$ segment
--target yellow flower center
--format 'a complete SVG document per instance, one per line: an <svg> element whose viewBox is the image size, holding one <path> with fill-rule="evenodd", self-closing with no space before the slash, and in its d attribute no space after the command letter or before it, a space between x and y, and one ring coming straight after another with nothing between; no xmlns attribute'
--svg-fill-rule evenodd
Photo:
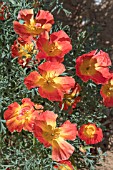
<svg viewBox="0 0 113 170"><path fill-rule="evenodd" d="M70 106L74 103L74 99L75 95L74 96L72 92L71 94L64 94L64 102L69 106Z"/></svg>
<svg viewBox="0 0 113 170"><path fill-rule="evenodd" d="M84 60L80 66L80 70L81 74L88 76L91 76L95 74L97 65L95 64L97 64L95 59L88 59Z"/></svg>
<svg viewBox="0 0 113 170"><path fill-rule="evenodd" d="M59 166L58 165L58 170L71 170L71 169L68 165L64 164Z"/></svg>
<svg viewBox="0 0 113 170"><path fill-rule="evenodd" d="M53 92L54 90L54 88L59 87L59 84L56 83L54 79L55 78L57 77L53 74L55 73L50 72L49 73L43 74L38 82L38 84L41 88L42 86L44 90L45 89L49 92Z"/></svg>
<svg viewBox="0 0 113 170"><path fill-rule="evenodd" d="M33 35L34 36L39 35L42 31L43 33L43 29L40 23L39 24L37 23L36 22L34 19L30 19L30 21L28 24L27 22L24 24L28 32L29 33ZM36 26L36 24L37 24L37 25Z"/></svg>
<svg viewBox="0 0 113 170"><path fill-rule="evenodd" d="M29 108L24 107L21 105L18 110L18 113L17 120L21 121L22 124L26 123L25 122L30 120L32 116L32 109L27 109Z"/></svg>
<svg viewBox="0 0 113 170"><path fill-rule="evenodd" d="M58 138L60 135L60 128L58 128L52 129L52 126L48 125L47 129L45 130L47 131L43 131L43 135L44 139L50 143L51 145L53 140Z"/></svg>
<svg viewBox="0 0 113 170"><path fill-rule="evenodd" d="M55 42L51 44L49 44L48 42L44 44L43 48L47 55L50 56L56 56L60 55L61 51L61 46L56 42Z"/></svg>
<svg viewBox="0 0 113 170"><path fill-rule="evenodd" d="M85 129L84 130L84 135L88 137L89 138L93 138L95 134L96 130L94 126L92 125L86 125Z"/></svg>
<svg viewBox="0 0 113 170"><path fill-rule="evenodd" d="M105 95L109 97L113 97L113 80L111 80L108 82L109 83L102 86L102 90Z"/></svg>
<svg viewBox="0 0 113 170"><path fill-rule="evenodd" d="M30 58L31 58L32 53L33 54L36 54L36 50L34 50L34 43L32 42L29 44L26 43L25 45L18 44L19 50L19 54L21 57Z"/></svg>

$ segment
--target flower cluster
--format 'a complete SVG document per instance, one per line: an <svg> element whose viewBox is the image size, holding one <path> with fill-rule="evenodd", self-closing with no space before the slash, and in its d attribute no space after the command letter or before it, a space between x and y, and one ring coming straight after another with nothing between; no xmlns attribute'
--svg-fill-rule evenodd
<svg viewBox="0 0 113 170"><path fill-rule="evenodd" d="M13 22L14 26L14 29L17 34L19 34L19 36L24 37L32 36L35 37L45 31L50 31L51 28L53 23L54 23L53 15L48 11L40 10L37 14L35 18L34 19L33 9L26 9L19 11L17 19L19 20L23 20L24 21L22 25L20 22L16 21Z"/></svg>
<svg viewBox="0 0 113 170"><path fill-rule="evenodd" d="M113 73L110 72L109 67L110 65L111 67L111 61L109 55L105 52L101 51L103 50L97 51L98 50L94 50L88 53L78 57L76 61L76 73L84 82L88 82L86 81L91 80L97 84L102 84L102 86L100 92L100 93L103 98L103 102L106 107L113 107Z"/></svg>
<svg viewBox="0 0 113 170"><path fill-rule="evenodd" d="M25 98L23 99L22 100L22 105L20 105L16 102L13 103L9 105L7 110L4 113L4 119L6 120L6 124L10 132L14 132L15 131L20 132L23 130L21 129L26 130L32 132L33 132L34 136L42 143L43 143L45 147L52 147L52 158L55 162L56 161L68 160L69 158L73 153L75 149L72 145L65 141L68 140L72 140L72 141L76 139L76 136L81 137L79 138L83 140L88 144L94 144L99 142L103 139L102 130L99 128L95 126L97 125L88 123L81 126L79 130L77 130L76 124L71 123L69 120L65 121L60 127L56 127L56 120L58 116L58 115L51 111L43 111L43 106L39 104L34 104L29 98Z"/></svg>
<svg viewBox="0 0 113 170"><path fill-rule="evenodd" d="M18 57L18 63L23 67L27 66L32 59L34 54L35 59L39 62L40 62L40 60L44 59L48 61L61 62L64 60L64 55L68 53L72 48L71 41L68 35L62 30L53 33L49 35L49 31L50 31L53 24L54 24L54 20L53 15L48 11L40 10L34 18L33 9L25 9L20 11L19 11L17 19L20 21L14 21L13 23L15 32L19 35L19 39L15 40L11 50L12 52L12 57ZM20 22L24 21L23 22L23 23Z"/></svg>
<svg viewBox="0 0 113 170"><path fill-rule="evenodd" d="M30 62L32 62L32 65L37 64L37 70L31 72L25 77L24 82L25 85L28 90L34 89L35 87L41 97L58 103L61 110L67 110L69 114L72 114L77 105L77 103L81 101L82 96L80 96L82 89L73 77L63 74L66 69L63 63L65 55L72 49L71 41L68 35L62 30L50 34L50 31L54 22L53 15L49 11L39 10L35 17L32 9L24 9L19 11L17 19L19 20L13 22L15 32L20 36L15 41L11 48L11 53L13 58L18 57L18 63L23 67L30 67ZM67 120L61 125L57 127L56 120L58 115L51 111L47 110L44 111L44 107L40 104L33 103L29 98L24 98L21 105L16 102L9 105L7 110L4 113L4 118L6 121L6 125L10 132L15 132L13 131L21 132L22 129L33 133L34 137L41 143L46 147L52 147L52 159L58 163L54 168L61 170L74 170L73 166L69 160L68 160L75 150L74 146L71 145L67 140L75 141L77 137L84 141L87 144L95 144L102 141L103 137L102 129L94 123L87 123L77 127L77 125ZM109 107L113 107L113 73L110 73L109 68L111 65L111 61L108 54L106 52L94 50L86 54L79 56L76 60L76 75L81 78L82 81L86 82L91 79L94 83L102 85L100 92L104 102L105 106Z"/></svg>

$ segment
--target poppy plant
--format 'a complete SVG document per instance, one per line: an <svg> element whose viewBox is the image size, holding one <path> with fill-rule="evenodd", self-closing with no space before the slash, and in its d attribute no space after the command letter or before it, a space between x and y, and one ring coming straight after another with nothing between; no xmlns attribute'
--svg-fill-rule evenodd
<svg viewBox="0 0 113 170"><path fill-rule="evenodd" d="M102 141L103 137L102 129L98 127L94 124L93 123L89 123L87 124L83 124L78 131L78 136L80 139L85 141L87 145L88 144L94 144L98 143Z"/></svg>
<svg viewBox="0 0 113 170"><path fill-rule="evenodd" d="M0 20L5 20L4 15L4 9L3 2L0 2Z"/></svg>
<svg viewBox="0 0 113 170"><path fill-rule="evenodd" d="M56 119L58 115L51 111L46 111L44 112L43 112L39 115L38 116L35 121L34 128L33 132L35 137L42 143L43 143L45 147L49 147L52 146L52 159L55 161L59 161L66 160L71 156L74 151L74 147L65 140L75 140L77 133L76 124L72 124L68 119L63 125L59 127L56 127Z"/></svg>
<svg viewBox="0 0 113 170"><path fill-rule="evenodd" d="M69 76L62 77L58 75L62 74L65 70L65 69L64 65L58 62L52 62L48 61L38 66L38 68L39 72L35 71L31 72L24 80L24 83L28 89L31 89L39 86L38 91L41 97L46 98L49 100L54 101L62 101L64 94L65 93L69 90L74 87L75 81L72 77L67 77Z"/></svg>
<svg viewBox="0 0 113 170"><path fill-rule="evenodd" d="M37 43L38 48L40 51L37 55L37 57L36 55L37 60L44 59L51 61L55 61L62 62L64 59L64 55L68 53L72 48L71 41L68 35L62 30L60 30L60 31L52 33L50 36L50 38L48 32L46 32L39 37L39 40L38 38L36 45Z"/></svg>
<svg viewBox="0 0 113 170"><path fill-rule="evenodd" d="M6 121L6 126L7 126L9 131L11 132L18 131L16 132L20 132L23 130L21 129L32 132L33 124L34 126L34 121L37 115L41 112L43 111L41 110L40 112L39 107L36 111L35 108L35 104L28 98L23 98L22 100L22 104L20 105L16 102L13 103L9 105L7 110L4 113L4 118Z"/></svg>
<svg viewBox="0 0 113 170"><path fill-rule="evenodd" d="M111 66L111 62L108 54L104 52L101 49L98 53L97 50L94 50L86 54L82 54L84 55L78 57L76 61L76 74L85 82L89 81L87 80L91 80L93 81L97 84L101 84L105 83L108 78L110 74L109 75L109 70L108 66Z"/></svg>
<svg viewBox="0 0 113 170"><path fill-rule="evenodd" d="M18 39L14 41L14 43L11 48L12 56L13 58L18 57L18 63L23 67L27 66L28 64L32 59L32 55L35 55L37 53L37 49L35 47L35 41L32 41L34 40L30 37L27 39L22 39L20 36Z"/></svg>
<svg viewBox="0 0 113 170"><path fill-rule="evenodd" d="M106 107L113 107L113 74L112 72L110 77L106 82L106 83L102 85L100 92L100 93L103 98L103 102Z"/></svg>
<svg viewBox="0 0 113 170"><path fill-rule="evenodd" d="M4 21L4 20L8 18L9 16L10 15L8 11L8 7L6 6L4 2L0 2L0 20Z"/></svg>
<svg viewBox="0 0 113 170"><path fill-rule="evenodd" d="M69 111L69 115L70 114L72 113L74 108L76 108L77 103L80 102L80 96L78 96L80 92L81 88L79 84L77 83L76 82L74 88L70 90L65 94L64 93L64 98L62 102L59 103L61 108L62 108L63 103L64 105L63 110L68 110L69 108L70 107L71 107Z"/></svg>
<svg viewBox="0 0 113 170"><path fill-rule="evenodd" d="M60 170L74 170L72 165L70 161L66 160L58 162L58 164L54 166L55 169Z"/></svg>
<svg viewBox="0 0 113 170"><path fill-rule="evenodd" d="M25 37L32 36L34 37L40 34L45 31L50 31L51 28L53 23L54 23L54 19L52 14L48 11L40 10L39 11L34 19L33 9L24 9L19 11L17 19L23 21L23 23L17 22L19 21L14 21L13 23L15 32L21 36L23 37L23 36Z"/></svg>

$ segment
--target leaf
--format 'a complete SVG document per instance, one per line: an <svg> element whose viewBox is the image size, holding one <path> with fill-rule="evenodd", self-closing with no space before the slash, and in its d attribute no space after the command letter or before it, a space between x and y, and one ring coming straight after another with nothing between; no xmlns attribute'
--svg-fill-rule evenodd
<svg viewBox="0 0 113 170"><path fill-rule="evenodd" d="M12 4L16 4L14 0L10 0L8 1L12 3Z"/></svg>

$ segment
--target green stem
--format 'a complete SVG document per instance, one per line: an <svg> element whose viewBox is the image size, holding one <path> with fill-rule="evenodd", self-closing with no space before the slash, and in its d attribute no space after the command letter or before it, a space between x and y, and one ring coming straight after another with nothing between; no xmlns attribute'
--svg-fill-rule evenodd
<svg viewBox="0 0 113 170"><path fill-rule="evenodd" d="M35 146L36 140L36 139L33 135L33 146Z"/></svg>
<svg viewBox="0 0 113 170"><path fill-rule="evenodd" d="M73 166L74 166L74 170L78 170L77 169L74 158L73 157L72 155L70 159L70 160Z"/></svg>

